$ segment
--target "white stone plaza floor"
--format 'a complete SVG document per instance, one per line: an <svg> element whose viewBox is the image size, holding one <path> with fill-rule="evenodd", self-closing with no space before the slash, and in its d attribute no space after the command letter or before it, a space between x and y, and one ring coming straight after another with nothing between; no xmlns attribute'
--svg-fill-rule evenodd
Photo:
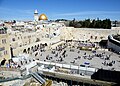
<svg viewBox="0 0 120 86"><path fill-rule="evenodd" d="M113 70L120 71L120 55L119 55L115 53L110 51L100 50L96 50L96 52L82 50L75 48L71 48L71 49L67 47L61 51L53 50L47 50L41 52L40 50L33 53L32 54L31 56L35 58L35 59L39 59L41 61L53 62L57 63L70 64L80 66L80 65L85 66L89 66L94 68L98 68L102 69L101 68L109 70ZM64 55L62 55L64 51L66 51ZM53 55L52 51L55 53ZM37 54L35 57L36 52ZM58 53L58 57L57 55ZM71 50L73 51L70 51Z"/></svg>

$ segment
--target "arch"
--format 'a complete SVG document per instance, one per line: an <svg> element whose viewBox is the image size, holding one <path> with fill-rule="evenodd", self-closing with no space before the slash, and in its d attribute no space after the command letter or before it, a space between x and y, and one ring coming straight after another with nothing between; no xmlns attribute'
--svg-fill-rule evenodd
<svg viewBox="0 0 120 86"><path fill-rule="evenodd" d="M5 57L1 62L0 64L3 65L4 65L6 61Z"/></svg>

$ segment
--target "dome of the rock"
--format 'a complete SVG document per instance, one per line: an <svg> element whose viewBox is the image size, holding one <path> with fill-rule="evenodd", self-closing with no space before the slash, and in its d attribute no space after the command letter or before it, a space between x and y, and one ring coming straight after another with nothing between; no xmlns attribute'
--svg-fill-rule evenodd
<svg viewBox="0 0 120 86"><path fill-rule="evenodd" d="M48 20L47 16L44 14L42 14L40 15L38 20Z"/></svg>

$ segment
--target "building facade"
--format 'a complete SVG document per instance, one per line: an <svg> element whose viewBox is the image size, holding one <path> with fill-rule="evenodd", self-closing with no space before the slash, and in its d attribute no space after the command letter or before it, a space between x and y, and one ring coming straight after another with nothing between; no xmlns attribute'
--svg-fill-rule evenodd
<svg viewBox="0 0 120 86"><path fill-rule="evenodd" d="M9 39L9 35L8 35L6 30L3 28L1 28L0 31L0 62L5 59L7 61L11 59L10 45Z"/></svg>

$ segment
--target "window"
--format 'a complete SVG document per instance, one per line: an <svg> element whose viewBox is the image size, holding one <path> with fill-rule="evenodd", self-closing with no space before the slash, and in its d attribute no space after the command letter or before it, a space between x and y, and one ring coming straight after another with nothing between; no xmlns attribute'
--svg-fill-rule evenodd
<svg viewBox="0 0 120 86"><path fill-rule="evenodd" d="M4 55L7 55L8 53L6 49L4 52Z"/></svg>
<svg viewBox="0 0 120 86"><path fill-rule="evenodd" d="M2 39L2 44L6 44L7 43L6 39Z"/></svg>

